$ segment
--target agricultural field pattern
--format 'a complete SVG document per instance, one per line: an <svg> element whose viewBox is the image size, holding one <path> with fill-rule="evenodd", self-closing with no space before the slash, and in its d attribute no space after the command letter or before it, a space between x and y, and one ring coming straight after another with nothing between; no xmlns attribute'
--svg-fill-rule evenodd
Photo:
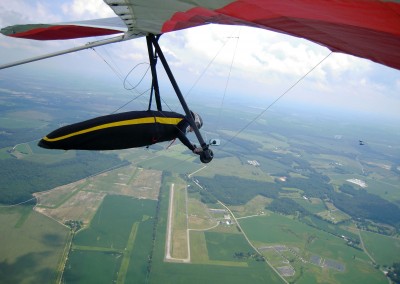
<svg viewBox="0 0 400 284"><path fill-rule="evenodd" d="M393 264L400 261L400 147L392 141L399 141L397 126L381 128L356 117L343 123L332 117L316 117L290 108L273 111L255 122L243 132L239 130L260 111L255 107L231 104L220 121L219 109L197 103L208 123L204 128L204 135L221 140L221 146L212 148L216 158L209 164L203 164L180 143L155 145L147 148L102 152L96 155L82 151L48 151L36 146L37 140L59 125L96 115L109 105L119 105L120 101L86 104L87 95L66 100L37 89L34 97L22 86L18 94L8 92L6 86L1 90L0 155L2 184L0 194L0 278L6 283L202 283L210 282L235 283L389 283L385 273ZM60 107L70 109L69 114L57 115ZM361 136L367 145L357 144Z"/></svg>

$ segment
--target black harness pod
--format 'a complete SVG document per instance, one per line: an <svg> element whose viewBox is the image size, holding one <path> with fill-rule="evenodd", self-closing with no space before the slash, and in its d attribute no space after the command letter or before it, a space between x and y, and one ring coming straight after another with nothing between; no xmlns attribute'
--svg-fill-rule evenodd
<svg viewBox="0 0 400 284"><path fill-rule="evenodd" d="M110 150L123 149L147 146L160 142L172 140L178 137L188 148L192 150L193 146L186 137L186 128L189 124L185 117L179 113L163 111L133 111L103 116L59 128L41 139L38 145L43 148L68 150L72 149L79 150Z"/></svg>

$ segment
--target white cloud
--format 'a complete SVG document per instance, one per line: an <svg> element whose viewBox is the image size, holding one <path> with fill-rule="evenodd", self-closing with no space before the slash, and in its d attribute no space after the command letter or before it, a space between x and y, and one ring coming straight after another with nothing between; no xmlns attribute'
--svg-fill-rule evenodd
<svg viewBox="0 0 400 284"><path fill-rule="evenodd" d="M70 3L66 3L62 5L63 12L71 18L77 20L83 20L96 18L100 18L111 17L116 16L110 7L101 0L74 0Z"/></svg>
<svg viewBox="0 0 400 284"><path fill-rule="evenodd" d="M162 35L160 44L180 84L195 82L208 67L201 81L197 83L196 89L206 88L223 92L229 73L228 97L230 92L244 93L248 96L278 96L311 69L329 53L328 49L305 40L255 28L209 25ZM366 60L343 54L333 53L293 89L288 97L299 98L324 103L358 105L362 103L365 108L386 108L393 111L399 107L400 80L399 71L381 66ZM0 26L27 23L49 23L115 16L112 10L101 0L65 0L53 1L49 0L31 1L26 0L0 1ZM16 39L0 36L0 61L6 62L65 48L91 41L87 39L72 41L49 41L45 42ZM144 38L106 46L104 50L97 49L108 60L118 66L125 75L137 63L148 61L146 42ZM71 65L79 59L86 66L92 66L95 57L98 64L99 59L91 51L61 57L58 61L60 70L77 67ZM104 70L95 70L99 73L109 74L110 70L103 62ZM229 66L234 58L232 71Z"/></svg>
<svg viewBox="0 0 400 284"><path fill-rule="evenodd" d="M58 22L62 19L55 14L41 1L24 1L20 0L18 1L2 1L0 4L0 27L3 27L11 25L33 23L45 23Z"/></svg>

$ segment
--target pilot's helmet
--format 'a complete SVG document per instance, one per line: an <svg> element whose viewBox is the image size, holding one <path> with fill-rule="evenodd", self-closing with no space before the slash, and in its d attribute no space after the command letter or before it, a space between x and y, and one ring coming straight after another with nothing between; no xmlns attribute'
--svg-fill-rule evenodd
<svg viewBox="0 0 400 284"><path fill-rule="evenodd" d="M203 121L200 115L192 111L190 111L193 118L198 129L200 129L203 125Z"/></svg>

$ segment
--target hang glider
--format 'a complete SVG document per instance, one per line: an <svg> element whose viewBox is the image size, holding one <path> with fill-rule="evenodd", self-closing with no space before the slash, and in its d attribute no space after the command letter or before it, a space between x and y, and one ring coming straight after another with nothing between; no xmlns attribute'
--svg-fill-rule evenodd
<svg viewBox="0 0 400 284"><path fill-rule="evenodd" d="M341 52L370 60L400 70L400 2L395 0L339 0L335 1L309 0L165 0L104 0L119 18L101 19L93 21L47 25L18 25L1 29L1 33L8 36L42 40L65 39L124 33L118 40L124 40L152 34L160 34L212 23L216 24L241 25L265 29L307 39L311 41L326 47L335 52Z"/></svg>
<svg viewBox="0 0 400 284"><path fill-rule="evenodd" d="M334 52L340 52L363 58L400 70L400 2L396 0L337 0L333 1L319 0L156 0L103 0L119 17L70 23L14 25L1 29L0 32L6 36L39 40L61 40L97 36L121 35L89 43L83 46L0 66L1 69L93 47L144 36L146 37L152 76L152 90L150 97L149 110L153 91L156 101L158 111L162 111L156 71L156 57L159 56L164 68L191 125L200 143L202 151L199 158L204 164L213 160L213 152L207 147L214 144L206 144L203 139L169 67L158 43L158 39L161 34L208 24L240 25L264 29L306 39L326 47Z"/></svg>

